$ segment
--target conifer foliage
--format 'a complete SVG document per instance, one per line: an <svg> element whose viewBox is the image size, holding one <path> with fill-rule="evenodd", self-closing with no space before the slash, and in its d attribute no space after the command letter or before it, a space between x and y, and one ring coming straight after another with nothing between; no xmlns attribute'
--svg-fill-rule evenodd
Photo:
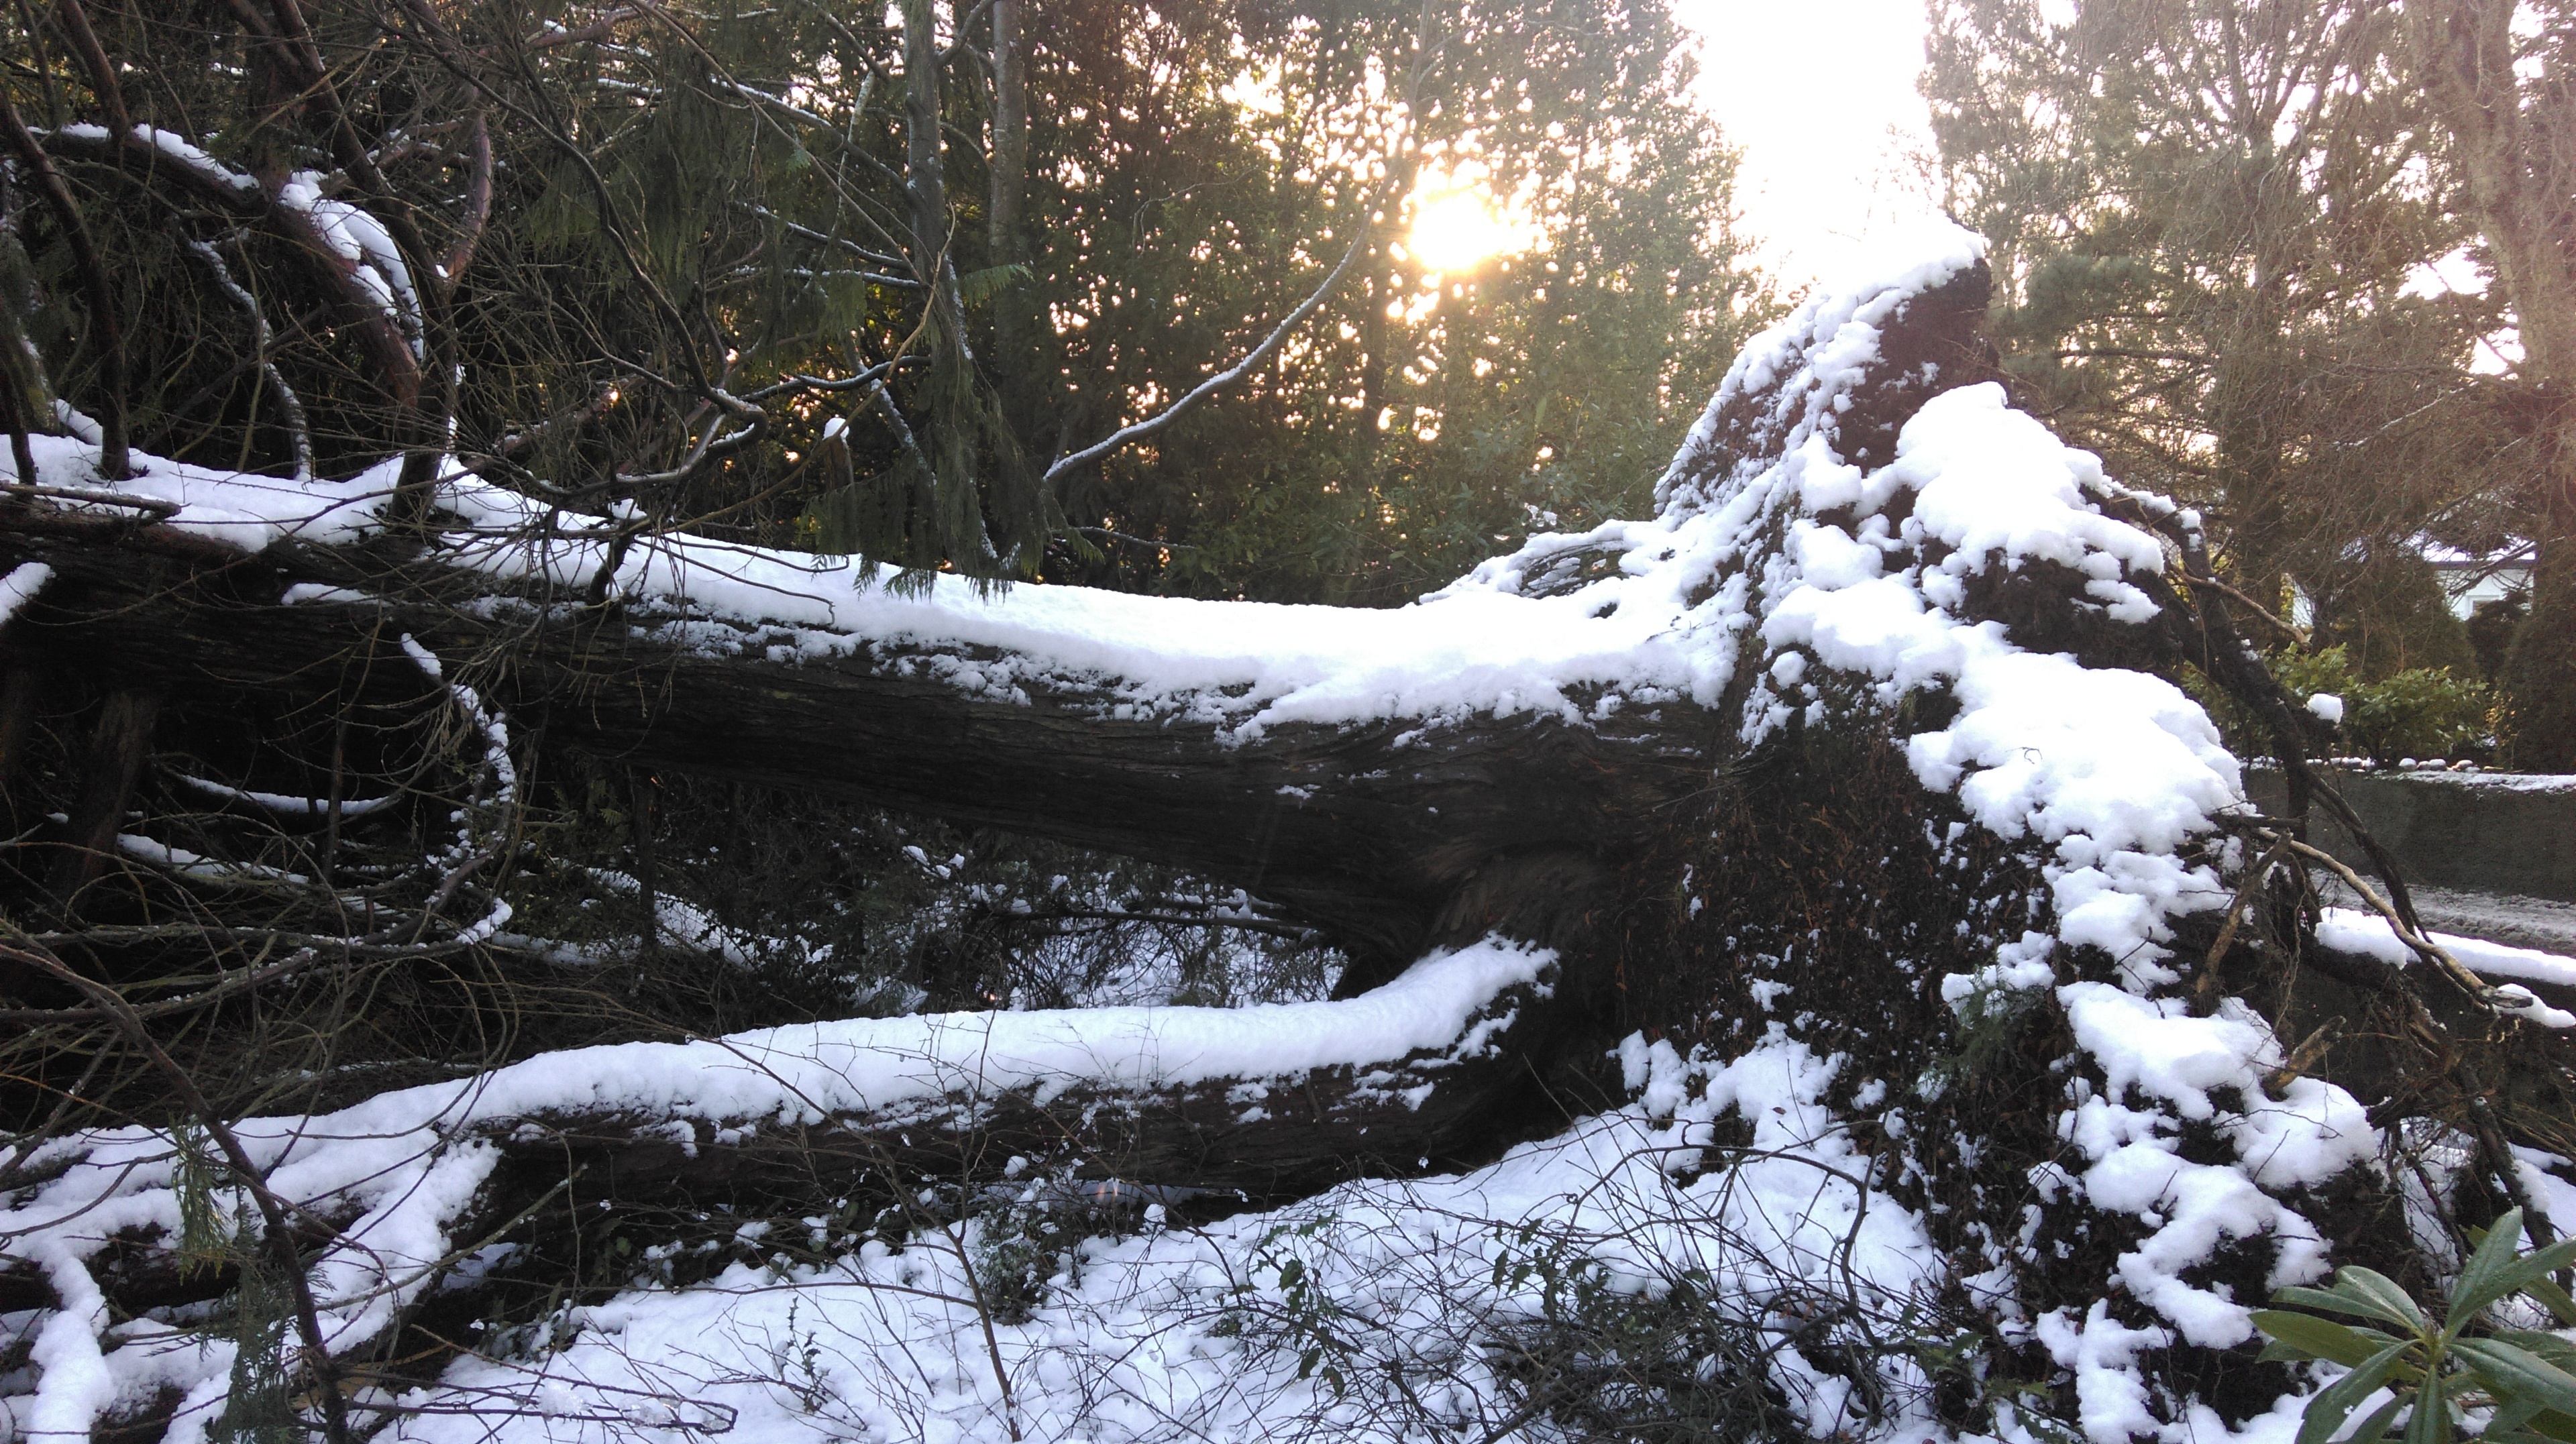
<svg viewBox="0 0 2576 1444"><path fill-rule="evenodd" d="M1767 301L1734 263L1729 155L1683 101L1689 66L1662 5L1539 0L1447 10L1381 0L1313 7L1244 2L1159 9L1121 0L973 6L505 5L398 0L305 6L293 27L211 0L183 7L84 4L15 41L13 95L26 127L8 240L18 424L51 430L53 395L179 459L346 473L400 444L423 470L444 443L485 474L589 508L620 507L639 530L682 525L929 571L1399 602L1539 520L1635 511L1668 437ZM1417 214L1460 187L1505 213L1520 249L1437 270L1407 248ZM341 198L385 215L383 244L352 264L330 231ZM377 289L405 298L401 315L361 316Z"/></svg>
<svg viewBox="0 0 2576 1444"><path fill-rule="evenodd" d="M2557 556L2568 533L2554 337L2566 305L2565 213L2533 198L2563 194L2568 27L2561 7L2508 1L2451 9L2314 1L2096 0L2056 8L2023 0L1945 0L1937 5L1926 82L1950 202L1999 247L1998 339L2032 406L2127 474L2205 509L2222 569L2239 589L2290 620L2293 588L2312 606L2318 647L2342 644L2366 679L2441 667L2470 683L2480 668L2422 558L2428 540L2477 555ZM2539 662L2570 629L2533 624L2509 684L2525 717L2505 738L2524 766L2560 768L2568 679Z"/></svg>

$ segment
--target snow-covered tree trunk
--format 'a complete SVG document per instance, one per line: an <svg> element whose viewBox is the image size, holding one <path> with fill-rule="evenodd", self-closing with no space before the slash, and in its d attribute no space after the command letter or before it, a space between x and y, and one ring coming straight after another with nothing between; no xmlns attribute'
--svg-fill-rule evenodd
<svg viewBox="0 0 2576 1444"><path fill-rule="evenodd" d="M1832 1284L1856 1312L1809 1319L1771 1366L1817 1436L1867 1431L2182 1437L2294 1409L2301 1377L2255 1360L2248 1306L2347 1257L2430 1280L2403 1191L2576 1201L2512 1120L2567 1115L2565 1014L2532 989L2478 992L2526 963L2495 953L2484 981L2361 915L2316 912L2292 824L2256 817L2208 717L2164 675L2183 661L2248 690L2260 679L2213 597L2183 598L2201 558L2194 516L2120 486L2007 402L1980 337L1988 281L1973 237L1945 232L1872 279L1810 302L1740 357L1659 487L1657 518L1531 542L1409 609L1359 612L951 584L902 596L847 564L567 518L467 475L444 483L440 533L425 547L378 529L392 473L292 484L149 460L116 494L174 504L160 520L107 523L84 502L9 519L9 557L55 570L5 644L177 687L267 686L314 658L402 639L525 728L658 765L787 784L1183 863L1271 898L1343 939L1359 960L1337 1001L1242 1010L1124 1009L830 1022L734 1038L563 1053L311 1118L233 1120L240 1147L303 1221L310 1288L335 1355L382 1355L429 1300L474 1288L484 1251L572 1192L681 1209L747 1199L781 1215L934 1177L972 1184L1059 1162L1122 1181L1294 1195L1359 1172L1392 1177L1486 1163L1516 1141L1628 1128L1669 1188L1797 1163L1803 1203L1750 1184L1720 1207L1771 1277ZM72 1430L171 1408L192 1437L234 1377L223 1348L145 1354L109 1311L215 1294L227 1281L182 1267L187 1139L139 1128L47 1143L0 1215L39 1376L10 1406L19 1429ZM78 443L43 440L47 485L100 487ZM1744 1309L1786 1331L1793 1294L1746 1286ZM2288 748L2313 719L2266 693ZM583 605L604 565L612 607Z"/></svg>
<svg viewBox="0 0 2576 1444"><path fill-rule="evenodd" d="M682 583L695 599L632 597L621 612L580 611L522 579L412 570L391 588L377 564L287 542L262 555L277 567L218 588L185 585L189 563L150 567L118 546L31 546L60 570L19 646L67 658L114 658L119 673L173 687L266 688L312 661L413 635L442 657L476 659L495 696L524 727L641 764L800 789L1039 834L1225 877L1331 931L1384 978L1440 938L1480 936L1492 927L1547 941L1603 894L1602 862L1629 847L1661 806L1706 784L1696 703L1682 697L1569 722L1566 702L1470 719L1479 692L1508 692L1518 638L1499 617L1491 635L1465 639L1483 657L1440 656L1454 644L1411 614L1216 606L1023 587L953 630L947 606L846 590L838 602L783 597L789 610L860 614L860 629L762 620L715 610L815 580L802 565L755 558L748 578L695 574ZM1616 697L1620 637L1581 637L1576 688ZM388 696L418 690L400 667L384 669ZM650 564L694 561L680 542ZM571 575L595 559L575 552L560 564Z"/></svg>

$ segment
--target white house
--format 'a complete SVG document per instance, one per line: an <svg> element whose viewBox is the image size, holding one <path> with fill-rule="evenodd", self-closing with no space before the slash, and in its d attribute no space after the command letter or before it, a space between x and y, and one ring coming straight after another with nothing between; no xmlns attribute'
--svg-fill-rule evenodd
<svg viewBox="0 0 2576 1444"><path fill-rule="evenodd" d="M2509 592L2529 586L2536 559L2536 546L2532 541L2516 538L2502 550L2482 555L2465 552L2420 533L2411 543L2434 570L2455 615L2464 620L2471 618L2480 604L2503 599ZM2311 596L2294 578L2291 582L2291 624L2304 628L2315 625L2315 608Z"/></svg>
<svg viewBox="0 0 2576 1444"><path fill-rule="evenodd" d="M2454 613L2465 620L2472 617L2478 604L2502 599L2509 591L2528 587L2536 560L2536 544L2519 538L2503 549L2483 556L2458 550L2426 536L2419 536L2413 543L2437 573Z"/></svg>

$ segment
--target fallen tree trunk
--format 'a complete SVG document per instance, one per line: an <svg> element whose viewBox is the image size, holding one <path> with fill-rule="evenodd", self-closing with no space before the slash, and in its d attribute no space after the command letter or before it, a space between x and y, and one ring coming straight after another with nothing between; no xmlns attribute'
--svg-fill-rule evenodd
<svg viewBox="0 0 2576 1444"><path fill-rule="evenodd" d="M1931 1407L1944 1429L1992 1429L2033 1400L2103 1442L2273 1409L2298 1381L2253 1357L2249 1304L2355 1254L2428 1284L2393 1166L2426 1167L2409 1119L2457 1129L2445 1207L2538 1199L2571 1102L2565 1033L2543 997L2497 993L2413 929L2400 893L2384 936L2321 924L2295 827L2245 809L2235 759L2166 672L2188 662L2269 717L2292 765L2308 727L2204 595L2197 525L2168 502L2126 491L2004 402L1978 338L1988 281L1964 236L1882 282L1812 303L1740 358L1660 488L1657 520L1535 540L1420 606L1380 615L954 586L909 599L843 568L556 519L478 482L450 490L453 530L426 551L366 535L367 482L298 487L284 516L237 479L151 471L125 488L180 508L141 525L44 512L11 519L13 545L61 577L5 643L23 664L105 658L168 689L257 687L399 639L492 735L482 696L551 737L616 755L1001 825L1190 866L1272 897L1355 948L1349 998L1300 1012L1013 1015L832 1025L649 1051L544 1056L451 1088L386 1095L333 1116L238 1123L323 1236L310 1269L342 1352L390 1348L431 1288L585 1178L632 1206L701 1208L719 1191L788 1214L934 1174L966 1190L1041 1157L1133 1182L1300 1192L1342 1175L1469 1164L1628 1090L1674 1152L1805 1157L1940 1260L1902 1304L1964 1323L1978 1364ZM70 1305L103 1278L131 1304L171 1296L186 1174L172 1134L133 1130L63 1139L39 1149L0 1229L45 1243L14 1276ZM461 842L442 898L484 857ZM580 606L604 567L614 609Z"/></svg>
<svg viewBox="0 0 2576 1444"><path fill-rule="evenodd" d="M370 1140L353 1174L299 1183L321 1206L315 1244L408 1305L437 1283L456 1258L403 1253L404 1238L476 1239L526 1217L579 1177L583 1196L628 1210L828 1210L852 1195L897 1197L924 1184L969 1185L1020 1171L1011 1160L1077 1160L1091 1175L1266 1197L1294 1197L1369 1171L1461 1163L1452 1147L1487 1134L1474 1117L1525 1093L1529 1059L1555 1041L1540 1013L1558 975L1552 953L1489 944L1435 957L1399 983L1354 1000L1248 1009L1103 1009L1087 1013L946 1015L821 1025L681 1044L555 1052L460 1084L409 1089L274 1131L255 1121L236 1125L244 1142L279 1179L304 1166L335 1171L330 1140ZM109 1223L117 1244L98 1281L129 1312L215 1297L229 1284L188 1262L176 1212L147 1210ZM80 1191L82 1177L174 1173L167 1140L147 1136L127 1150L64 1155L46 1192ZM34 1271L0 1271L0 1305L12 1310L43 1304L47 1289Z"/></svg>
<svg viewBox="0 0 2576 1444"><path fill-rule="evenodd" d="M1286 721L1248 734L1216 682L1199 717L1185 694L1139 716L1128 677L1060 672L1049 658L856 635L844 655L772 660L803 633L735 619L653 629L620 614L553 616L471 574L386 575L341 556L276 548L203 579L179 561L149 567L115 546L30 543L17 555L53 563L59 579L6 647L19 665L101 666L173 687L256 695L329 661L334 675L375 665L391 687L417 692L393 640L407 633L476 677L522 726L633 763L805 791L1015 830L1190 868L1280 902L1372 962L1379 981L1436 941L1473 938L1508 921L1511 935L1554 942L1564 930L1550 913L1578 913L1600 901L1601 866L1656 808L1702 783L1708 726L1688 700L1624 712L1596 726L1545 713L1468 719L1384 718L1351 725ZM290 587L338 586L349 599L278 606ZM1007 685L959 685L960 672L1010 677ZM1462 897L1480 875L1494 878L1482 895Z"/></svg>
<svg viewBox="0 0 2576 1444"><path fill-rule="evenodd" d="M564 604L607 543L560 543L543 563L473 539L417 559L281 539L248 560L205 548L183 524L143 523L109 532L82 518L54 521L72 536L24 538L21 555L53 564L60 579L8 645L28 660L112 659L119 673L251 693L407 634L491 677L487 687L512 713L562 739L635 761L1001 826L1202 871L1284 903L1355 949L1378 981L1428 946L1494 930L1553 943L1588 908L1660 808L1701 789L1745 750L1719 720L1742 700L1637 674L1652 627L1571 627L1530 603L1586 580L1582 539L1542 563L1559 571L1461 626L1447 614L1504 598L1471 594L1397 614L1078 596L1022 587L981 627L961 581L917 608L844 581L847 570L726 577L722 548L644 552L625 571L632 602L611 611ZM1928 395L1988 377L1984 272L1976 268L1898 308L1867 373L1837 378L1833 432L1858 460L1893 454L1898 429ZM1747 386L1715 411L1664 485L1689 506L1743 464L1775 455L1813 397ZM2060 626L2053 591L2021 605ZM1574 634L1534 639L1514 632L1535 622ZM732 585L701 603L689 591L711 579ZM138 566L137 549L159 547L163 562ZM839 607L879 624L842 624Z"/></svg>

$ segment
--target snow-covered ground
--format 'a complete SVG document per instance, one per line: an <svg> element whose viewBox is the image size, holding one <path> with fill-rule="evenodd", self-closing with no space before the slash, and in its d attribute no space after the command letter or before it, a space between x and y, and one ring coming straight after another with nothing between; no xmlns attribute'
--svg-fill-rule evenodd
<svg viewBox="0 0 2576 1444"><path fill-rule="evenodd" d="M2576 953L2576 902L2456 889L2413 886L2413 897L2421 917L2428 927L2512 946L2563 954Z"/></svg>
<svg viewBox="0 0 2576 1444"><path fill-rule="evenodd" d="M527 1412L499 1427L550 1438L616 1439L730 1414L744 1439L1004 1439L1480 1438L1511 1420L1529 1391L1509 1374L1526 1360L1512 1345L1574 1299L1577 1268L1601 1268L1600 1286L1645 1301L1684 1282L1719 1300L1740 1343L1744 1361L1769 1365L1797 1424L1826 1438L1862 1415L1851 1383L1801 1356L1911 1341L1865 1337L1929 1303L1943 1266L1911 1214L1856 1181L1867 1164L1815 1095L1835 1066L1792 1042L1772 1042L1723 1067L1696 1066L1637 1041L1628 1060L1641 1100L1464 1176L1347 1185L1283 1211L1242 1214L1202 1228L1167 1227L1152 1209L1116 1235L1072 1242L1029 1316L985 1330L965 1270L992 1250L991 1219L894 1251L872 1241L827 1264L740 1264L691 1289L639 1288L607 1304L563 1314L560 1346L470 1362L451 1373L448 1398L482 1397ZM1934 1437L1922 1375L1894 1348L1892 1437ZM492 1418L420 1414L398 1424L401 1438L463 1442L488 1437ZM1730 1112L1754 1121L1750 1150L1708 1153L1709 1123Z"/></svg>

